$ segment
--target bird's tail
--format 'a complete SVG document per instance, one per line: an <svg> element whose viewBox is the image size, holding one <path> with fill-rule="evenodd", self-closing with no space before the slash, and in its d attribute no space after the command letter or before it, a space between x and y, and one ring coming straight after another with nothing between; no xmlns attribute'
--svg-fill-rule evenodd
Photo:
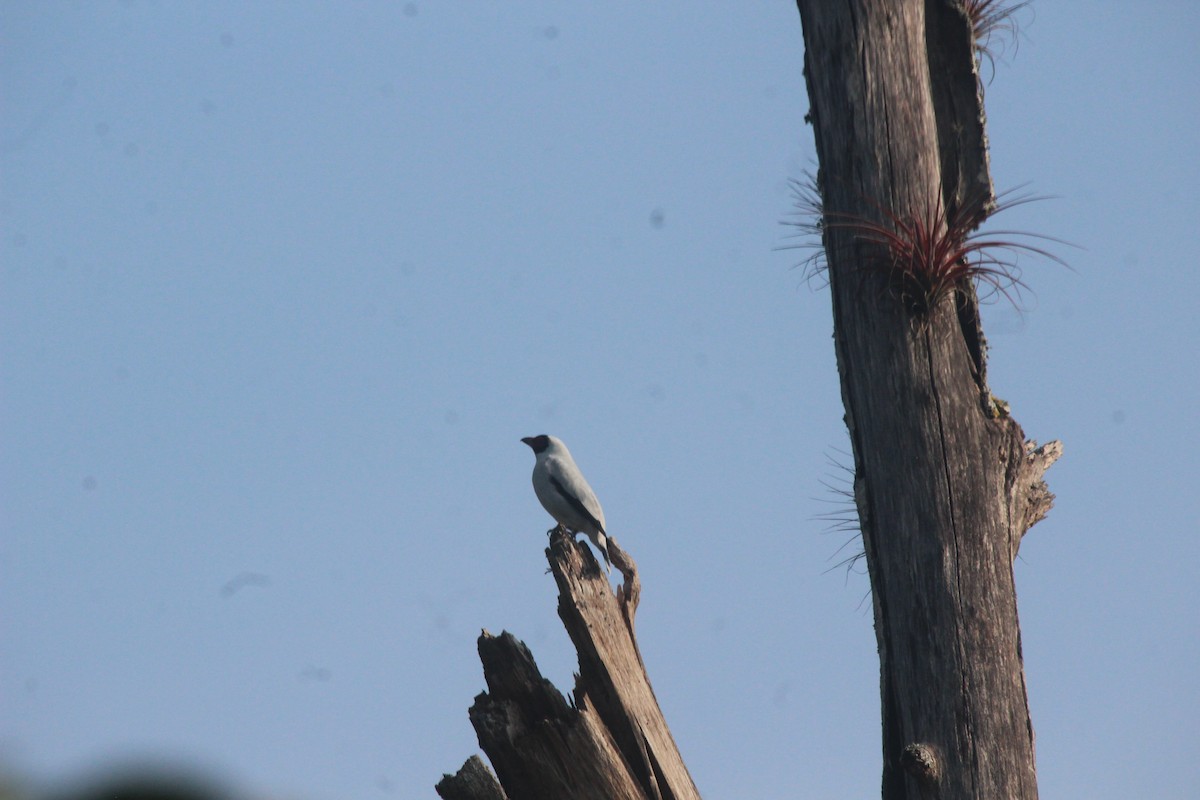
<svg viewBox="0 0 1200 800"><path fill-rule="evenodd" d="M611 562L608 550L608 541L604 532L599 532L591 537L593 542L603 555L607 572L611 573Z"/></svg>

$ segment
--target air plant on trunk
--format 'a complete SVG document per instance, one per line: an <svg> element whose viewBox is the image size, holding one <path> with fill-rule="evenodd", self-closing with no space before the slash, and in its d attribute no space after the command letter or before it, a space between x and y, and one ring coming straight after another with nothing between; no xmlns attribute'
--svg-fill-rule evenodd
<svg viewBox="0 0 1200 800"><path fill-rule="evenodd" d="M948 214L940 195L926 203L923 209L913 216L901 215L884 209L881 222L850 215L825 213L825 225L829 229L840 228L850 233L855 241L876 245L864 254L866 266L883 272L892 288L910 313L917 317L925 317L946 298L954 295L957 288L969 281L974 283L983 300L989 295L1002 296L1019 310L1021 290L1027 288L1021 278L1020 255L1034 255L1067 266L1066 261L1034 242L1062 242L1051 237L1015 230L977 231L980 221L1008 209L1043 198L1021 195L991 203L985 198L968 202Z"/></svg>
<svg viewBox="0 0 1200 800"><path fill-rule="evenodd" d="M795 229L793 236L798 242L780 249L799 249L809 252L798 266L802 267L804 278L810 285L820 280L820 289L827 285L827 265L824 235L824 213L822 195L817 177L812 172L805 172L802 178L789 180L795 211L792 219L781 222Z"/></svg>
<svg viewBox="0 0 1200 800"><path fill-rule="evenodd" d="M866 556L861 539L861 524L855 490L855 471L852 465L852 454L840 449L835 449L826 453L827 464L833 471L820 481L821 485L831 493L832 497L812 498L831 506L830 510L815 515L814 519L827 523L824 533L833 533L847 537L830 558L838 559L827 571L843 567L848 576Z"/></svg>
<svg viewBox="0 0 1200 800"><path fill-rule="evenodd" d="M948 214L940 196L929 201L919 213L909 217L880 208L879 220L825 210L819 185L811 175L793 183L797 219L787 222L797 230L802 242L794 247L814 250L803 262L808 281L826 273L828 249L840 239L843 245L868 244L860 254L859 264L885 275L889 287L913 316L923 318L966 283L974 282L982 298L1001 295L1019 310L1021 290L1027 288L1021 278L1020 255L1039 256L1066 266L1066 262L1037 243L1044 242L1064 243L1052 237L1014 230L978 231L980 223L1000 212L1043 198L1027 195L1001 195L995 202L986 197L967 202ZM835 235L838 231L849 233L849 241Z"/></svg>
<svg viewBox="0 0 1200 800"><path fill-rule="evenodd" d="M997 55L996 41L1000 44L999 50L1002 54L1008 41L1012 42L1015 50L1018 39L1018 26L1015 15L1024 8L1029 5L1029 1L1007 4L1000 0L962 0L962 8L969 20L972 28L975 50L980 60L985 60L993 66Z"/></svg>

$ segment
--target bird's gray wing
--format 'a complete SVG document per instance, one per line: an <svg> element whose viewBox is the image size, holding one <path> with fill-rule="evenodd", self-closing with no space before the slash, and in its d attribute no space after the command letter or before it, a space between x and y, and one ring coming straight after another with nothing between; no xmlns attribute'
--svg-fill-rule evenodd
<svg viewBox="0 0 1200 800"><path fill-rule="evenodd" d="M549 480L552 486L569 505L585 519L589 520L600 532L604 532L603 513L593 491L583 480L572 481L567 479L561 481L556 469L549 474Z"/></svg>

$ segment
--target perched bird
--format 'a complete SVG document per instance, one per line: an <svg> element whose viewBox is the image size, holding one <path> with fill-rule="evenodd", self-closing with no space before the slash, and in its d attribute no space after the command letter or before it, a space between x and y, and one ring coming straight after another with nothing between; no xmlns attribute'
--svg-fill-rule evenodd
<svg viewBox="0 0 1200 800"><path fill-rule="evenodd" d="M559 524L572 534L585 532L604 557L606 566L611 572L603 511L593 491L577 466L564 443L554 436L540 435L521 439L535 452L536 460L532 475L532 482L537 496L542 505Z"/></svg>

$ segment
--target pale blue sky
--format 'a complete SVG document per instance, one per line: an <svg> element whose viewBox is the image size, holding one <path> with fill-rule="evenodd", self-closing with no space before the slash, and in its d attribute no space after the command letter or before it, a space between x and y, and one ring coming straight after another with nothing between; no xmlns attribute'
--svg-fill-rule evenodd
<svg viewBox="0 0 1200 800"><path fill-rule="evenodd" d="M547 676L567 691L574 664L542 553L548 521L528 483L533 457L519 437L546 432L566 439L602 501L613 533L639 562L645 587L637 628L655 689L700 790L709 798L878 797L880 762L877 661L865 577L831 570L844 537L824 533L830 456L845 448L827 292L806 285L782 221L792 210L787 183L814 165L798 16L793 3L382 3L129 2L0 4L0 351L2 355L0 765L41 784L139 754L203 764L252 794L308 798L433 797L432 783L479 749L465 711L484 684L474 648L479 629L509 630L529 644ZM1198 8L1194 3L1043 2L1024 14L1020 48L999 63L986 95L995 183L1060 198L1014 210L997 227L1029 229L1081 245L1065 254L1075 269L1026 260L1027 312L990 305L991 383L1033 439L1062 438L1067 453L1048 475L1058 506L1026 539L1016 573L1043 799L1200 796L1200 514L1196 355L1200 340Z"/></svg>

